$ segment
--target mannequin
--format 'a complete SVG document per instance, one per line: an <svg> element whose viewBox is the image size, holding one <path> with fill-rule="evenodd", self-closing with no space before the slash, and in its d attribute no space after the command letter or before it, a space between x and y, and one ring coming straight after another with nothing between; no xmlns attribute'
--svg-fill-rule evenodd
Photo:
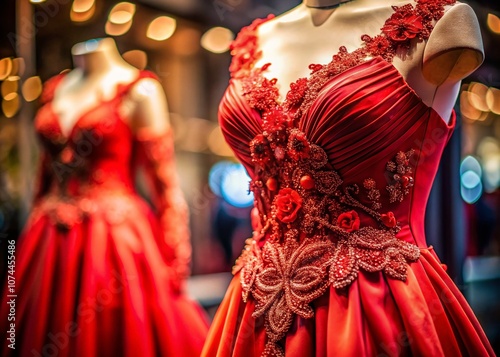
<svg viewBox="0 0 500 357"><path fill-rule="evenodd" d="M61 356L136 355L154 357L168 355L199 356L206 333L207 323L202 311L183 291L190 269L191 250L187 208L176 171L173 135L168 123L168 111L164 92L155 74L132 67L121 58L113 39L106 38L77 44L72 52L76 68L68 73L56 75L45 83L34 125L42 147L33 209L16 246L16 291L25 298L17 301L17 347L15 351L5 345L1 351L4 356L48 355L54 353L53 335L64 335L65 343L57 343L56 355ZM149 198L147 203L137 190L136 173L140 169ZM3 300L0 315L4 316L8 305ZM7 331L8 327L0 322L0 328Z"/></svg>
<svg viewBox="0 0 500 357"><path fill-rule="evenodd" d="M302 4L281 16L256 20L241 30L231 47L230 81L219 107L219 120L223 135L252 178L250 188L255 198L253 234L233 268L234 277L212 323L202 356L422 356L494 356L493 350L472 311L425 238L425 209L443 150L455 126L452 108L461 79L481 64L483 53L476 18L468 6L445 0L363 0L305 0Z"/></svg>
<svg viewBox="0 0 500 357"><path fill-rule="evenodd" d="M408 0L355 0L351 1L327 0L304 0L302 4L286 13L262 24L258 29L259 47L263 54L255 66L259 67L267 63L272 63L264 75L268 78L277 78L282 98L292 82L309 74L308 65L312 63L324 64L329 62L340 46L345 46L349 52L361 47L361 35L367 34L371 36L379 33L385 21L393 11L392 6L399 6L407 4ZM448 121L459 90L461 80L476 69L482 63L484 53L479 26L475 14L468 5L459 3L445 9L445 13L434 29L427 43L422 41L404 58L396 56L393 61L394 66L427 106L434 108L444 120ZM294 58L292 66L288 58Z"/></svg>
<svg viewBox="0 0 500 357"><path fill-rule="evenodd" d="M73 47L72 52L74 63L76 68L66 75L57 89L52 105L58 117L59 123L65 136L69 134L77 121L86 111L97 106L103 101L107 101L113 98L117 85L131 83L138 75L139 71L134 67L128 64L119 54L115 41L111 38L104 38L78 43ZM142 127L149 127L154 131L160 133L168 130L168 109L164 92L159 82L150 78L142 78L131 89L122 109L126 111L123 116L134 131Z"/></svg>

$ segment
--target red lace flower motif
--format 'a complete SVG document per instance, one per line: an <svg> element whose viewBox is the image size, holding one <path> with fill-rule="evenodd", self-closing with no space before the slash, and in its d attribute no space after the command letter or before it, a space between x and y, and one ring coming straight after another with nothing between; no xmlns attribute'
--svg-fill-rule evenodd
<svg viewBox="0 0 500 357"><path fill-rule="evenodd" d="M393 228L397 225L397 221L395 217L393 212L389 212L386 214L381 214L381 218L382 222L385 226L389 228Z"/></svg>
<svg viewBox="0 0 500 357"><path fill-rule="evenodd" d="M262 134L258 134L250 143L250 148L252 160L257 164L264 166L269 162L272 156L268 141Z"/></svg>
<svg viewBox="0 0 500 357"><path fill-rule="evenodd" d="M387 37L382 35L378 35L373 38L367 35L363 35L362 39L365 43L367 52L374 56L380 56L384 57L388 55L388 51L391 46L391 43Z"/></svg>
<svg viewBox="0 0 500 357"><path fill-rule="evenodd" d="M442 17L444 13L444 9L443 4L434 0L420 0L417 6L417 12L422 18L430 20L434 19L438 19Z"/></svg>
<svg viewBox="0 0 500 357"><path fill-rule="evenodd" d="M310 145L304 133L297 129L292 129L290 132L287 149L288 151L288 155L294 160L298 160L308 158L310 153Z"/></svg>
<svg viewBox="0 0 500 357"><path fill-rule="evenodd" d="M260 24L275 16L271 15L266 19L256 19L248 26L242 28L235 40L231 43L230 48L232 59L229 70L233 77L237 77L237 74L243 71L248 71L252 69L254 60L255 60L257 53L257 42L256 29Z"/></svg>
<svg viewBox="0 0 500 357"><path fill-rule="evenodd" d="M302 199L300 195L294 190L290 188L282 188L277 195L273 201L277 211L277 217L281 222L286 223L290 223L295 221L298 213L302 206Z"/></svg>
<svg viewBox="0 0 500 357"><path fill-rule="evenodd" d="M353 210L351 210L351 211L340 214L337 220L337 225L341 228L349 232L357 231L359 229L360 225L360 220L357 212Z"/></svg>
<svg viewBox="0 0 500 357"><path fill-rule="evenodd" d="M294 108L300 106L304 99L306 91L308 87L308 82L307 78L300 78L295 82L290 84L290 90L287 94L286 99L287 104L289 108Z"/></svg>
<svg viewBox="0 0 500 357"><path fill-rule="evenodd" d="M422 33L423 29L422 18L410 12L404 11L398 11L391 16L385 23L381 29L386 36L390 39L397 42L404 42L408 40L412 39L418 36Z"/></svg>
<svg viewBox="0 0 500 357"><path fill-rule="evenodd" d="M264 135L270 143L271 148L275 149L276 146L281 145L285 145L287 133L286 132L287 122L286 124L287 118L284 114L282 110L274 109L264 113L262 117L263 121L262 126Z"/></svg>
<svg viewBox="0 0 500 357"><path fill-rule="evenodd" d="M278 105L279 92L276 86L276 79L269 80L261 75L253 75L249 81L244 81L242 88L243 93L251 107L262 112L265 112L276 108Z"/></svg>

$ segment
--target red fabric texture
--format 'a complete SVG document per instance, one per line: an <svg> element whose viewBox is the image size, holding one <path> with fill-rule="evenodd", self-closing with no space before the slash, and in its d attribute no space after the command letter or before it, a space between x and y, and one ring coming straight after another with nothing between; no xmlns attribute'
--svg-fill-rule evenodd
<svg viewBox="0 0 500 357"><path fill-rule="evenodd" d="M16 247L16 350L8 349L6 342L2 346L3 356L199 356L208 328L208 323L201 308L181 291L187 273L190 254L186 207L178 186L173 159L173 140L170 132L160 135L143 131L136 137L120 113L120 105L131 87L142 78L156 78L152 73L142 70L132 83L118 86L115 98L100 103L80 117L68 138L63 136L51 105L54 91L63 76L58 76L47 82L42 98L44 103L36 116L35 125L44 147L34 208ZM134 172L138 166L144 166L151 183L153 208L140 197L134 187ZM6 314L8 306L3 299L1 309L2 336L8 330Z"/></svg>
<svg viewBox="0 0 500 357"><path fill-rule="evenodd" d="M387 212L396 217L401 228L396 237L420 248L420 259L408 264L405 281L394 279L379 271L371 272L360 270L356 279L346 289L336 289L332 286L320 297L310 303L315 315L308 319L295 315L291 327L278 345L285 356L493 356L493 351L482 329L468 304L444 269L432 248L427 246L424 231L425 208L443 150L455 126L455 113L448 124L431 108L422 101L393 65L379 56L353 66L328 80L321 88L318 95L296 123L297 129L304 133L310 142L321 147L326 153L329 163L339 174L345 186L356 184L360 188L368 177L385 185L388 164L398 153L413 150L413 185L404 199L391 201L387 190L381 190L380 201ZM210 329L202 356L262 356L266 347L266 325L264 316L252 317L256 309L256 300L251 295L245 304L243 297L249 293L242 288L243 274L240 270L235 275ZM262 114L255 106L268 103L250 103L241 92L243 77L233 77L220 105L219 118L225 138L254 180L258 178L266 162L259 166L263 159L255 155L255 140L262 141ZM257 243L261 246L266 242L277 245L266 232ZM360 226L373 225L369 217L360 214ZM253 68L251 59L233 69L235 73L240 68ZM247 33L239 40L254 41L255 32ZM265 90L267 83L258 76L259 90ZM259 53L254 47L250 46L248 53ZM365 197L363 204L370 205L370 200ZM244 52L236 47L233 53ZM255 224L256 232L263 228ZM257 214L253 211L254 222Z"/></svg>

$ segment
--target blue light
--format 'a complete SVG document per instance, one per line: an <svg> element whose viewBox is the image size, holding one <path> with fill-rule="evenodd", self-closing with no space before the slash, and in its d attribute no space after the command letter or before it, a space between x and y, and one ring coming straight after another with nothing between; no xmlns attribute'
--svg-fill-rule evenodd
<svg viewBox="0 0 500 357"><path fill-rule="evenodd" d="M240 208L252 206L253 200L253 194L248 192L250 179L244 168L241 164L231 164L226 167L223 173L220 187L222 196L224 200L233 206Z"/></svg>
<svg viewBox="0 0 500 357"><path fill-rule="evenodd" d="M209 176L208 180L209 186L212 192L216 195L222 197L221 188L222 179L228 166L235 164L229 161L220 161L211 167L208 177Z"/></svg>
<svg viewBox="0 0 500 357"><path fill-rule="evenodd" d="M472 204L476 202L481 196L482 195L483 187L481 182L480 181L478 185L471 189L466 188L462 184L461 189L461 195L463 199L466 203Z"/></svg>
<svg viewBox="0 0 500 357"><path fill-rule="evenodd" d="M472 156L468 156L463 159L463 160L460 166L460 174L462 175L467 171L472 171L476 173L481 179L482 175L482 169L480 164L478 160Z"/></svg>
<svg viewBox="0 0 500 357"><path fill-rule="evenodd" d="M465 172L464 172L461 177L461 182L463 186L467 189L472 189L474 188L481 183L481 179L476 172L472 171L473 170L469 170Z"/></svg>
<svg viewBox="0 0 500 357"><path fill-rule="evenodd" d="M482 170L481 165L477 159L472 156L467 156L462 162L460 166L460 171L461 195L463 200L467 203L471 204L476 202L481 196L483 192L482 175Z"/></svg>

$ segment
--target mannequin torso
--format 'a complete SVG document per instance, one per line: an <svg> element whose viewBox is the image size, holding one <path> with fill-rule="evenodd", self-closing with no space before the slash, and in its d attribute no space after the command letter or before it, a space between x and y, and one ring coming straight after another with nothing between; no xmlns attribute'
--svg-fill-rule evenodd
<svg viewBox="0 0 500 357"><path fill-rule="evenodd" d="M98 106L103 102L114 99L118 85L125 85L134 81L139 75L138 70L123 60L118 51L114 40L110 38L87 41L74 46L72 52L76 68L66 75L57 89L52 103L52 107L57 116L63 134L67 137L79 119L87 112ZM121 116L133 130L143 127L150 127L159 132L165 131L168 124L168 113L166 99L161 85L156 81L150 78L142 78L134 85L120 107Z"/></svg>
<svg viewBox="0 0 500 357"><path fill-rule="evenodd" d="M380 29L393 12L392 6L401 6L411 2L407 0L355 0L332 8L339 0L305 0L302 4L288 12L261 25L258 29L259 48L263 54L255 66L259 67L267 63L273 63L265 73L266 78L277 78L282 98L291 83L298 79L310 75L309 64L324 64L329 62L340 46L345 46L350 53L362 45L361 36L365 34L374 36L380 33ZM447 8L444 16L438 23L428 41L417 43L404 58L396 56L393 61L394 66L427 106L434 108L443 119L448 120L459 90L460 80L475 69L482 62L483 54L481 38L476 17L468 5L457 4Z"/></svg>

